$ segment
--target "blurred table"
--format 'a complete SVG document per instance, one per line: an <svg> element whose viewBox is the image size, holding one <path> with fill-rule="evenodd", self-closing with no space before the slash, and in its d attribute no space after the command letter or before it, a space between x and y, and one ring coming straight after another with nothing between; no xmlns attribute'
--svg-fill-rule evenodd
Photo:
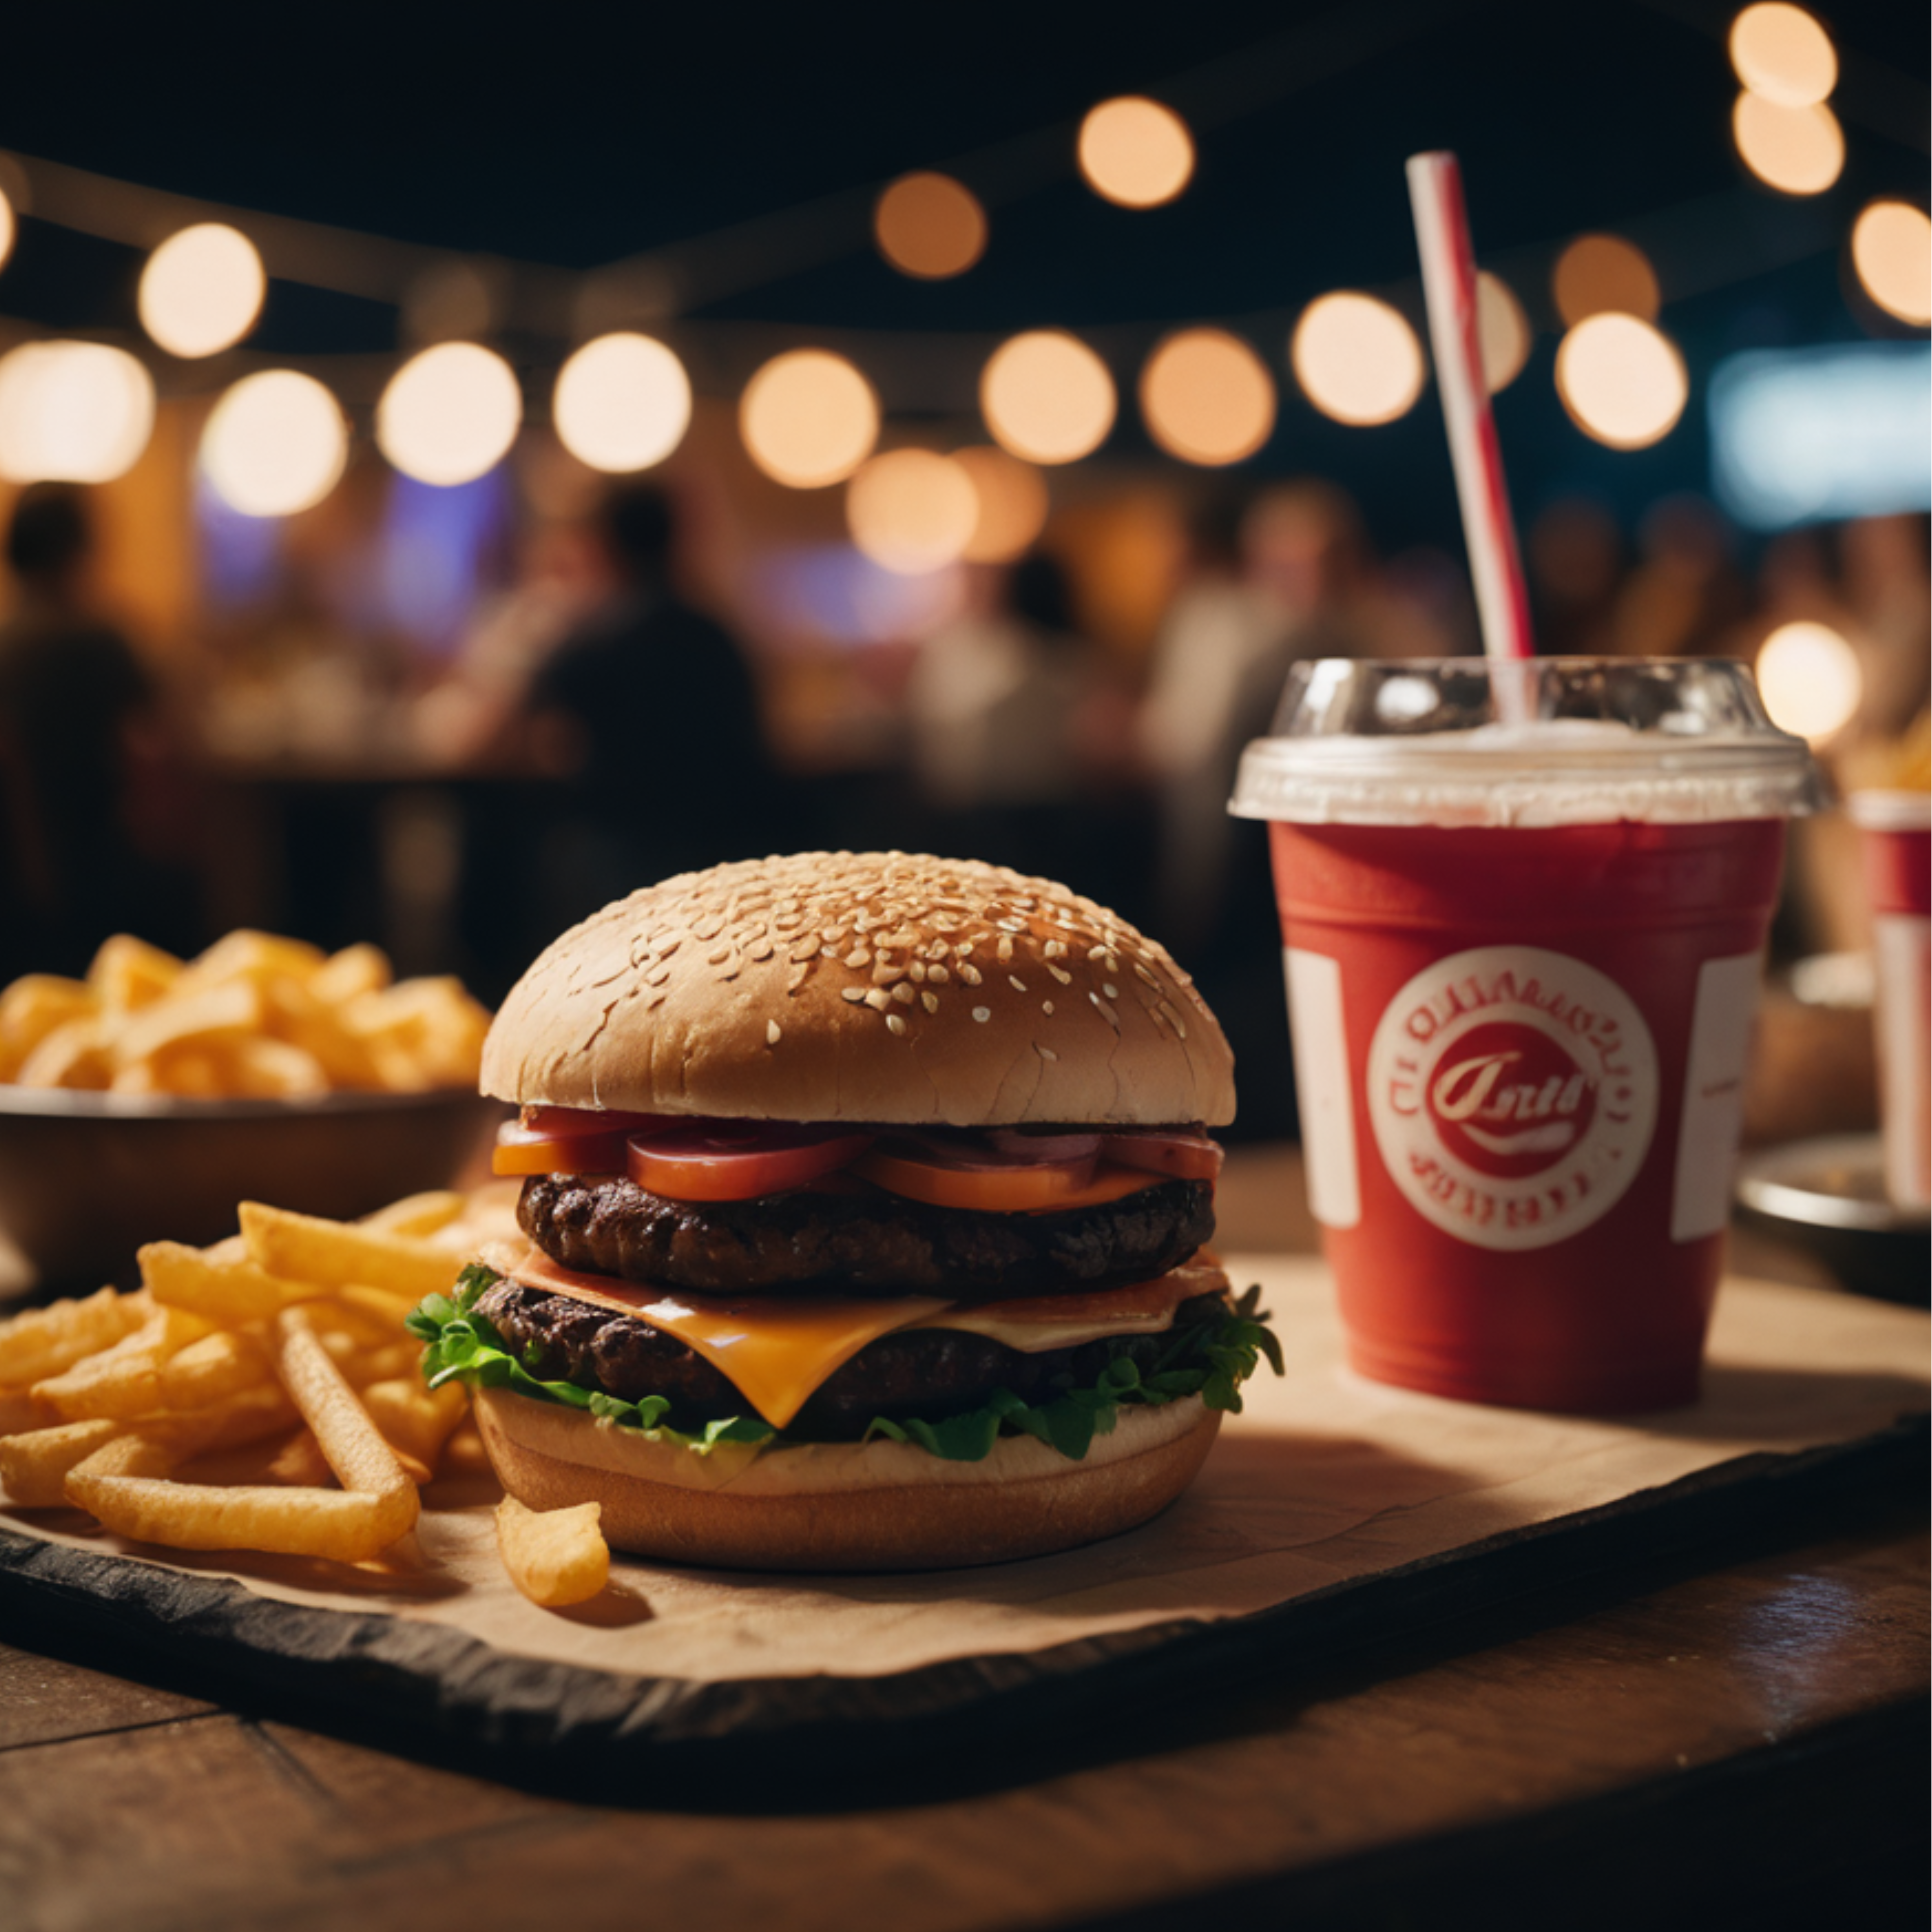
<svg viewBox="0 0 1932 1932"><path fill-rule="evenodd" d="M0 1918L31 1928L489 1927L538 1920L567 1927L815 1928L932 1932L969 1927L1203 1924L1586 1926L1924 1923L1928 1825L1928 1545L1924 1474L1916 1467L1828 1502L1798 1502L1695 1554L1526 1591L1502 1606L1315 1658L1286 1657L1258 1678L1136 1700L1078 1734L1035 1734L875 1774L831 1739L811 1774L770 1773L752 1744L729 1789L534 1796L402 1755L400 1738L349 1740L269 1718L208 1686L118 1678L47 1628L0 1634ZM1266 1148L1231 1158L1222 1204L1228 1251L1311 1245L1297 1160Z"/></svg>

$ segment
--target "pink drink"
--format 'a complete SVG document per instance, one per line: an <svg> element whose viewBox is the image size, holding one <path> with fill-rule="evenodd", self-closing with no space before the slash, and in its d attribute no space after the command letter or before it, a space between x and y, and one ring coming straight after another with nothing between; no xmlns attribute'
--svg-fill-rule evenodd
<svg viewBox="0 0 1932 1932"><path fill-rule="evenodd" d="M1761 951L1777 896L1786 812L1808 804L1811 772L1803 747L1766 724L1740 666L1447 663L1298 667L1274 736L1250 748L1234 808L1270 818L1312 1202L1335 1274L1352 1364L1369 1376L1462 1398L1589 1413L1656 1408L1692 1401L1719 1274Z"/></svg>
<svg viewBox="0 0 1932 1932"><path fill-rule="evenodd" d="M1932 796L1921 792L1874 791L1853 794L1848 803L1850 815L1862 831L1868 892L1873 910L1880 1091L1887 1193L1900 1207L1924 1208L1932 1198Z"/></svg>

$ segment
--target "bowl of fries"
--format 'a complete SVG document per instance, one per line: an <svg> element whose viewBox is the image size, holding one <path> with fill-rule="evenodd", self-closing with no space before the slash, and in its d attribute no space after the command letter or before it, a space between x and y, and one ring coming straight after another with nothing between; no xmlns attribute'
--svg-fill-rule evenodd
<svg viewBox="0 0 1932 1932"><path fill-rule="evenodd" d="M0 1232L44 1283L124 1272L138 1244L160 1238L201 1243L230 1226L237 1198L264 1198L319 1215L349 1217L406 1192L446 1184L476 1153L504 1109L476 1092L476 1062L488 1016L453 978L396 980L378 948L356 945L331 955L297 941L240 931L185 962L125 934L107 941L82 980L30 974L0 992Z"/></svg>

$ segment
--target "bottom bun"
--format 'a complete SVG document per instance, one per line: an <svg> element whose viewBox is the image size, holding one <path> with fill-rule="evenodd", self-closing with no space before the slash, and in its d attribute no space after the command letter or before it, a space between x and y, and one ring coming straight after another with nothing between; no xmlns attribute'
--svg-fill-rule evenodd
<svg viewBox="0 0 1932 1932"><path fill-rule="evenodd" d="M723 1445L703 1456L562 1406L486 1388L476 1392L475 1412L492 1464L507 1491L534 1510L599 1502L604 1535L614 1547L661 1560L729 1568L836 1571L915 1570L972 1565L1051 1553L1113 1536L1148 1520L1176 1498L1197 1473L1217 1434L1222 1414L1190 1396L1159 1408L1123 1406L1112 1433L1096 1436L1084 1461L1072 1462L1030 1436L1001 1438L980 1462L949 1462L908 1444L806 1444L762 1451Z"/></svg>

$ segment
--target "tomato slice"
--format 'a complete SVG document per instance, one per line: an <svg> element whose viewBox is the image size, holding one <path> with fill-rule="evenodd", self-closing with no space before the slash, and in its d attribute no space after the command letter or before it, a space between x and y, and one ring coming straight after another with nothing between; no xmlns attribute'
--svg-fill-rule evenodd
<svg viewBox="0 0 1932 1932"><path fill-rule="evenodd" d="M935 1205L991 1212L1028 1212L1059 1206L1082 1193L1095 1179L1095 1156L1047 1161L956 1149L938 1141L895 1139L853 1162L853 1172L896 1194Z"/></svg>
<svg viewBox="0 0 1932 1932"><path fill-rule="evenodd" d="M1186 1180L1214 1181L1219 1176L1224 1156L1219 1144L1203 1134L1166 1132L1158 1130L1137 1130L1108 1134L1101 1142L1102 1158L1120 1164Z"/></svg>
<svg viewBox="0 0 1932 1932"><path fill-rule="evenodd" d="M590 1134L626 1134L650 1131L685 1124L686 1117L545 1106L527 1106L520 1111L520 1125L537 1136L555 1139Z"/></svg>
<svg viewBox="0 0 1932 1932"><path fill-rule="evenodd" d="M707 1123L630 1136L628 1143L628 1173L639 1186L668 1198L692 1202L746 1201L794 1189L850 1165L871 1144L872 1136L835 1129L770 1124Z"/></svg>
<svg viewBox="0 0 1932 1932"><path fill-rule="evenodd" d="M492 1158L492 1173L501 1176L558 1174L622 1174L626 1168L626 1144L621 1133L571 1133L560 1137L543 1132L520 1123L507 1123L500 1129Z"/></svg>

